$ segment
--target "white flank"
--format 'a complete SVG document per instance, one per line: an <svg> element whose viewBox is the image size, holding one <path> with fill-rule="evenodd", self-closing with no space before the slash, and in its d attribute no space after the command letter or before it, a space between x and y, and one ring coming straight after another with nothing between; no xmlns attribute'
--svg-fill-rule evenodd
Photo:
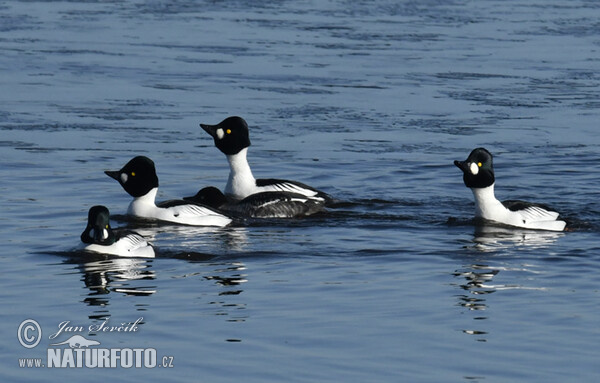
<svg viewBox="0 0 600 383"><path fill-rule="evenodd" d="M216 226L220 227L225 226L231 223L231 219L211 209L191 204L165 208L157 207L155 203L155 199L158 188L154 188L144 196L135 198L130 204L128 210L129 215L145 218L149 218L187 225L200 226Z"/></svg>
<svg viewBox="0 0 600 383"><path fill-rule="evenodd" d="M98 253L118 256L123 257L133 257L154 258L155 255L154 250L147 242L144 238L139 235L133 233L121 238L116 242L109 246L94 244L88 245L84 247L84 250L90 251Z"/></svg>

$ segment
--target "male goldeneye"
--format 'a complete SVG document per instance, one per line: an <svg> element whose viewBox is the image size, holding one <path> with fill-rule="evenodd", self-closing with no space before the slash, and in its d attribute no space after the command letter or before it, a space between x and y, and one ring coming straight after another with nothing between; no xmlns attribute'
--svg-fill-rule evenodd
<svg viewBox="0 0 600 383"><path fill-rule="evenodd" d="M136 217L156 219L175 223L198 226L224 226L230 223L231 219L214 209L204 205L182 200L171 200L156 205L155 200L159 184L154 164L152 160L144 156L137 156L131 160L121 169L117 171L104 171L107 175L118 181L125 190L134 198L128 208L128 214Z"/></svg>
<svg viewBox="0 0 600 383"><path fill-rule="evenodd" d="M141 235L132 231L118 230L113 230L110 226L109 220L110 218L109 210L104 206L94 206L89 209L87 226L80 236L83 245L83 249L87 251L124 257L138 257L153 258L155 255L153 248Z"/></svg>
<svg viewBox="0 0 600 383"><path fill-rule="evenodd" d="M216 125L199 124L203 129L213 137L216 147L226 155L230 166L229 178L225 190L225 195L235 200L241 200L253 194L264 192L286 192L303 195L313 201L324 204L332 201L331 197L325 193L299 182L279 179L255 179L253 175L247 160L247 151L250 144L248 126L245 120L240 117L229 117Z"/></svg>
<svg viewBox="0 0 600 383"><path fill-rule="evenodd" d="M194 197L184 197L185 200L201 203L240 217L261 218L280 218L301 217L310 215L323 210L323 204L319 202L300 194L287 192L260 192L249 196L241 200L237 201L228 198L218 189L212 186L203 188Z"/></svg>
<svg viewBox="0 0 600 383"><path fill-rule="evenodd" d="M484 219L522 228L555 231L563 231L566 225L565 221L557 220L559 214L545 206L517 200L512 200L501 202L497 200L494 194L495 177L494 175L492 154L484 148L475 148L465 161L454 161L455 165L463 171L463 178L465 185L471 189L475 198L476 216Z"/></svg>

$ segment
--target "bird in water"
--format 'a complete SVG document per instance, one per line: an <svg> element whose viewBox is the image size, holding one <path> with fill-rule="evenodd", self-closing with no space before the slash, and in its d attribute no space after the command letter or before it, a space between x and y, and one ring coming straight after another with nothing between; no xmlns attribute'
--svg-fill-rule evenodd
<svg viewBox="0 0 600 383"><path fill-rule="evenodd" d="M229 214L242 218L296 218L311 215L323 210L323 204L313 200L301 194L286 192L260 192L249 196L241 200L237 201L226 197L218 188L210 186L202 189L195 195L191 197L184 197L185 200L201 203L223 211Z"/></svg>
<svg viewBox="0 0 600 383"><path fill-rule="evenodd" d="M244 211L252 216L268 216L291 217L302 215L309 215L320 210L333 201L328 194L300 182L280 179L255 179L247 159L247 154L250 144L248 125L243 118L235 116L226 119L215 125L199 124L205 131L212 136L216 147L225 154L230 166L230 171L224 194L229 201L236 202L246 201L240 205L235 205L236 209ZM269 203L278 207L269 212L265 208ZM230 203L227 207L231 208L235 206ZM305 204L305 208L300 208L300 204ZM263 206L259 210L258 205ZM285 204L289 205L286 210ZM246 199L252 197L251 201Z"/></svg>
<svg viewBox="0 0 600 383"><path fill-rule="evenodd" d="M110 215L109 210L104 206L98 205L90 208L88 214L88 220L87 225L80 237L83 246L83 250L98 253L118 256L121 257L135 257L154 258L155 255L153 247L148 243L144 237L137 233L132 231L119 229L114 231L110 225Z"/></svg>
<svg viewBox="0 0 600 383"><path fill-rule="evenodd" d="M517 200L509 200L501 202L496 198L494 193L495 179L492 154L484 148L475 148L465 161L454 161L455 165L462 170L464 184L472 190L475 199L476 211L476 217L483 219L521 228L554 231L563 231L566 226L566 222L558 219L559 213L544 205Z"/></svg>
<svg viewBox="0 0 600 383"><path fill-rule="evenodd" d="M128 214L136 217L154 219L181 224L199 226L225 226L231 223L231 219L215 209L201 204L183 200L171 200L156 204L155 200L158 190L159 183L154 164L152 160L144 156L137 156L129 161L123 168L117 171L104 171L107 175L119 182L126 192L134 198L128 208Z"/></svg>

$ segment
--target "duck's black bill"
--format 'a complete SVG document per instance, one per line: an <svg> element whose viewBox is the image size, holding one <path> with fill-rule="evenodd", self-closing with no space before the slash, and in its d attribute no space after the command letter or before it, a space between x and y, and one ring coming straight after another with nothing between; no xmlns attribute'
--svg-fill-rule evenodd
<svg viewBox="0 0 600 383"><path fill-rule="evenodd" d="M218 125L212 125L204 124L200 124L201 128L214 138L216 135L216 130L218 129Z"/></svg>
<svg viewBox="0 0 600 383"><path fill-rule="evenodd" d="M119 180L120 172L118 171L105 171L105 174L114 179L118 181Z"/></svg>
<svg viewBox="0 0 600 383"><path fill-rule="evenodd" d="M467 161L459 161L455 160L454 163L455 167L456 166L464 172L465 172L468 170Z"/></svg>

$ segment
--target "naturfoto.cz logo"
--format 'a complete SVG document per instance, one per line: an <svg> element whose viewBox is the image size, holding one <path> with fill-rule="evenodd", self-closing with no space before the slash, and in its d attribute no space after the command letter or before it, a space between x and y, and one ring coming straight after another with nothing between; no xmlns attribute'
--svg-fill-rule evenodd
<svg viewBox="0 0 600 383"><path fill-rule="evenodd" d="M88 338L78 333L85 333L89 336L101 332L114 332L121 333L138 331L138 326L144 318L138 318L135 322L122 323L116 326L109 324L107 319L100 324L91 325L87 327L70 325L70 321L63 321L58 326L58 331L48 336L48 340L55 340L63 334L72 333L77 333L64 340L49 344L47 350L46 359L40 358L18 358L20 368L138 368L173 367L173 356L164 356L158 361L157 351L153 348L108 348L96 347L101 345L100 341ZM36 347L42 339L42 329L38 322L32 319L26 319L19 325L17 336L19 341L22 346L29 349Z"/></svg>

